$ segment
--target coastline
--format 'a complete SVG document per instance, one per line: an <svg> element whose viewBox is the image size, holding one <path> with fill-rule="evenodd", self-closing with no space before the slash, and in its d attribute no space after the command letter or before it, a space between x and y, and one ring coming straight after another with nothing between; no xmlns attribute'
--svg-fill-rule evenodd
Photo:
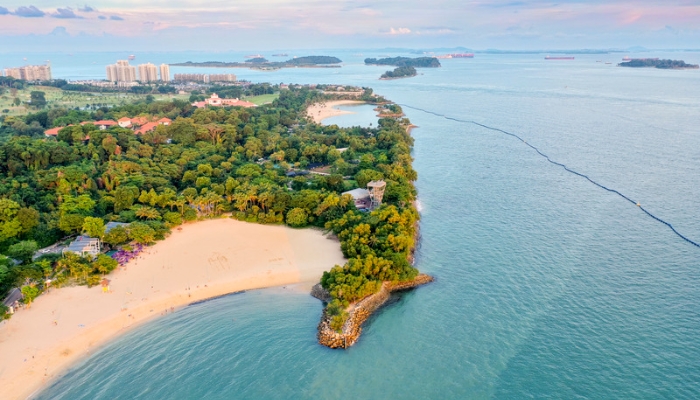
<svg viewBox="0 0 700 400"><path fill-rule="evenodd" d="M192 304L240 291L303 283L309 288L317 281L324 270L345 262L337 242L312 229L297 230L288 227L252 224L226 218L203 221L182 226L182 230L175 230L167 239L152 246L140 257L109 275L111 293L103 293L101 288L80 286L55 289L39 297L29 309L22 310L0 325L0 383L4 398L25 398L33 396L61 377L72 365L118 336L160 316Z"/></svg>
<svg viewBox="0 0 700 400"><path fill-rule="evenodd" d="M317 337L319 344L334 349L340 348L347 349L356 343L362 332L362 327L365 321L388 301L392 293L402 291L409 290L434 281L434 278L425 274L420 274L412 280L403 282L384 282L381 288L378 292L364 298L351 306L348 318L343 325L341 332L337 332L331 328L331 318L324 308L317 330L318 330ZM318 284L311 289L311 295L324 302L328 302L331 298L329 293Z"/></svg>
<svg viewBox="0 0 700 400"><path fill-rule="evenodd" d="M366 104L366 102L357 100L335 100L321 103L316 103L308 107L307 114L312 118L315 123L321 124L324 119L336 116L350 114L355 114L351 111L340 110L334 107L345 105L349 105Z"/></svg>
<svg viewBox="0 0 700 400"><path fill-rule="evenodd" d="M416 74L412 75L408 75L397 77L380 77L379 80L393 80L404 79L414 77L415 77L419 74Z"/></svg>

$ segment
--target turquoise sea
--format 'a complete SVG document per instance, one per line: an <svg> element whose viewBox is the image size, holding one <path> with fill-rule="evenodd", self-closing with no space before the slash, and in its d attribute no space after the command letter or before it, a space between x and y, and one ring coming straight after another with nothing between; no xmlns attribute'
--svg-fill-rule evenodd
<svg viewBox="0 0 700 400"><path fill-rule="evenodd" d="M299 69L268 72L233 70L241 78L255 81L367 85L404 107L414 129L422 239L417 254L417 268L438 278L435 283L401 295L369 321L359 342L348 351L332 351L316 344L315 333L322 304L304 293L280 288L246 292L189 307L132 331L90 356L37 397L41 399L513 399L663 399L700 398L700 251L635 205L550 162L522 142L502 132L425 113L421 109L515 133L550 158L633 200L692 240L700 243L700 72L615 68L625 54L577 55L575 61L544 61L545 54L477 55L474 59L444 60L440 69L421 69L418 77L388 81L376 80L388 68L362 66L362 58L401 54L337 52L323 52L346 61L341 69ZM102 77L104 65L125 55L108 54L36 55L26 57L51 58L57 78ZM243 54L137 54L137 61L167 62L226 59L239 60ZM629 56L673 58L700 64L700 53L641 54ZM18 55L0 54L0 64L10 64Z"/></svg>

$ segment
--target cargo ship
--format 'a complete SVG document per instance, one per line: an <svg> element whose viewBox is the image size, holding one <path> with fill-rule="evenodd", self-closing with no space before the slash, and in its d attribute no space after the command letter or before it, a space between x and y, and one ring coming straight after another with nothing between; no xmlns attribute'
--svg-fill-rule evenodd
<svg viewBox="0 0 700 400"><path fill-rule="evenodd" d="M572 56L547 56L546 55L545 60L573 60L576 58Z"/></svg>
<svg viewBox="0 0 700 400"><path fill-rule="evenodd" d="M471 53L454 53L452 54L448 54L436 56L436 58L441 59L461 58L473 58L475 54Z"/></svg>

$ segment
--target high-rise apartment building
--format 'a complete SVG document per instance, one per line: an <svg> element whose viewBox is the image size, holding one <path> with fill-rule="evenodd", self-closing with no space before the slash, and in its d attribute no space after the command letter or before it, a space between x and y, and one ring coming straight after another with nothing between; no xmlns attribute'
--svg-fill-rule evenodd
<svg viewBox="0 0 700 400"><path fill-rule="evenodd" d="M170 76L169 65L167 64L161 64L160 67L160 80L164 82L169 82L170 80Z"/></svg>
<svg viewBox="0 0 700 400"><path fill-rule="evenodd" d="M8 77L12 77L16 79L21 79L29 81L46 81L51 80L51 72L50 65L48 64L46 65L33 65L15 68L11 68L5 69L4 74Z"/></svg>
<svg viewBox="0 0 700 400"><path fill-rule="evenodd" d="M107 80L113 82L132 82L136 81L136 69L134 66L130 66L128 60L118 60L116 64L106 66L106 70Z"/></svg>
<svg viewBox="0 0 700 400"><path fill-rule="evenodd" d="M151 63L143 64L138 66L139 74L139 80L142 82L153 82L158 80L158 71L155 65Z"/></svg>

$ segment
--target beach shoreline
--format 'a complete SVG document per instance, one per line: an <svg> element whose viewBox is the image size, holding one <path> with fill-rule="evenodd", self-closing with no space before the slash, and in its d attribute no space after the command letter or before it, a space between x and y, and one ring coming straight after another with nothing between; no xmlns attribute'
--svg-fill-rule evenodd
<svg viewBox="0 0 700 400"><path fill-rule="evenodd" d="M107 276L110 281L110 292L103 292L102 288L79 286L54 289L36 299L30 308L18 311L11 319L0 324L0 386L3 398L16 399L33 397L62 377L72 366L121 335L158 317L181 309L189 305L241 291L288 285L303 284L309 288L318 281L323 271L345 262L338 242L323 235L319 230L252 224L225 218L188 224L173 232L170 237L148 248L143 255Z"/></svg>
<svg viewBox="0 0 700 400"><path fill-rule="evenodd" d="M316 103L310 106L307 110L308 115L312 118L315 123L321 124L324 119L336 116L350 114L355 114L351 111L340 110L334 107L345 105L353 105L366 104L366 102L357 100L335 100L321 103Z"/></svg>

